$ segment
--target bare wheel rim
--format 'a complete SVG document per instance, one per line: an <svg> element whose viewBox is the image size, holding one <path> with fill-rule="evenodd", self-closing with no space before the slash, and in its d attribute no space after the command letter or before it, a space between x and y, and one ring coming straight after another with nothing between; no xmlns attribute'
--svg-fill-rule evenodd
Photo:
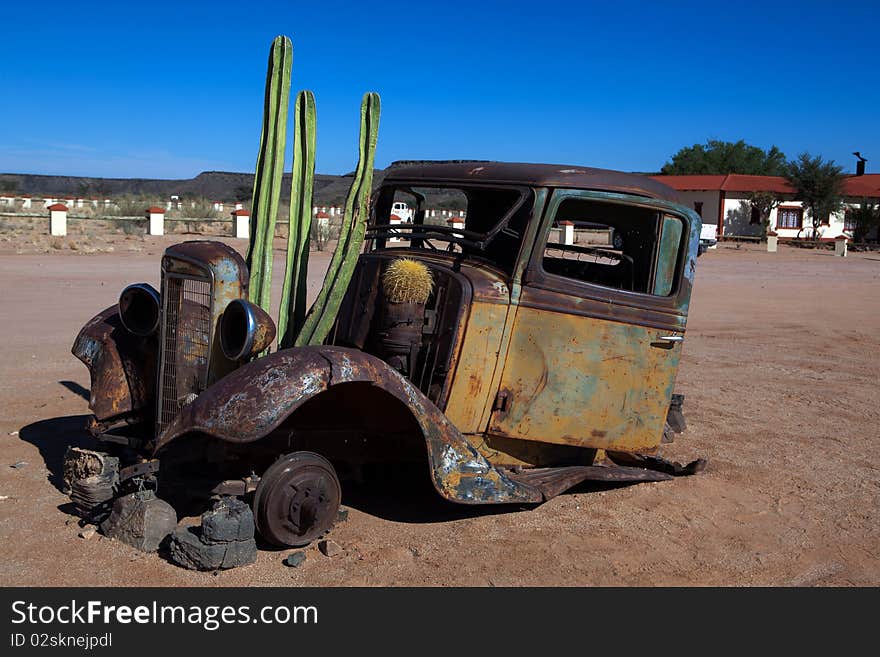
<svg viewBox="0 0 880 657"><path fill-rule="evenodd" d="M336 517L341 499L341 487L333 466L323 457L315 453L303 451L285 455L267 469L257 489L254 499L254 514L258 530L265 540L276 546L301 546L309 543L322 535L331 528Z"/></svg>

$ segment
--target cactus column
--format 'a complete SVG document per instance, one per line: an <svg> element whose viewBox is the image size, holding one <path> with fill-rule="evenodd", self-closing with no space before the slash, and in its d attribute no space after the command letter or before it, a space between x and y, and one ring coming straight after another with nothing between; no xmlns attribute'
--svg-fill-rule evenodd
<svg viewBox="0 0 880 657"><path fill-rule="evenodd" d="M330 331L353 273L365 234L372 180L380 113L380 101L377 93L366 93L363 98L361 109L359 159L353 182L348 194L339 239L318 297L309 312L295 342L296 346L315 345L323 343Z"/></svg>
<svg viewBox="0 0 880 657"><path fill-rule="evenodd" d="M268 312L271 300L272 250L276 219L281 190L283 173L293 48L289 38L282 36L274 38L269 57L260 148L258 156L251 209L252 213L251 234L247 257L247 263L250 273L249 299Z"/></svg>
<svg viewBox="0 0 880 657"><path fill-rule="evenodd" d="M294 159L293 159L286 270L279 313L278 331L280 348L291 347L305 320L308 258L310 241L316 142L316 110L314 96L311 91L300 91L295 106Z"/></svg>

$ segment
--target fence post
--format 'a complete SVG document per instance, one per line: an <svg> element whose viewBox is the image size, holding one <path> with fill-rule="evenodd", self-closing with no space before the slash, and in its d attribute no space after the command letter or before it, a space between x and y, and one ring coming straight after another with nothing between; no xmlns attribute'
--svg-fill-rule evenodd
<svg viewBox="0 0 880 657"><path fill-rule="evenodd" d="M395 214L391 214L389 220L389 224L395 225L404 223L402 218ZM388 242L392 242L396 243L402 241L397 231L390 233L395 236L388 239Z"/></svg>
<svg viewBox="0 0 880 657"><path fill-rule="evenodd" d="M447 222L451 228L456 229L464 229L465 225L464 220L457 216L452 216ZM462 238L464 235L457 233L453 233L453 237Z"/></svg>
<svg viewBox="0 0 880 657"><path fill-rule="evenodd" d="M767 251L772 253L776 253L778 249L778 235L775 231L771 231L767 233Z"/></svg>
<svg viewBox="0 0 880 657"><path fill-rule="evenodd" d="M50 235L55 236L66 236L67 232L67 219L68 207L60 203L56 203L48 206L50 222Z"/></svg>
<svg viewBox="0 0 880 657"><path fill-rule="evenodd" d="M234 233L236 238L243 239L249 239L250 235L250 211L243 209L236 209L232 214L234 221Z"/></svg>
<svg viewBox="0 0 880 657"><path fill-rule="evenodd" d="M164 234L164 221L165 209L156 206L152 206L146 210L146 214L149 220L149 235L160 236Z"/></svg>
<svg viewBox="0 0 880 657"><path fill-rule="evenodd" d="M845 235L841 234L835 238L835 255L843 257L847 257L847 243L849 238Z"/></svg>
<svg viewBox="0 0 880 657"><path fill-rule="evenodd" d="M31 197L27 196L26 196L21 200L23 200L22 207L24 209L30 209L32 206L32 201Z"/></svg>
<svg viewBox="0 0 880 657"><path fill-rule="evenodd" d="M562 228L562 238L563 244L568 245L574 245L574 224L572 221L564 220L558 223Z"/></svg>
<svg viewBox="0 0 880 657"><path fill-rule="evenodd" d="M320 211L315 214L316 236L317 247L322 251L324 247L330 236L330 216L326 212Z"/></svg>

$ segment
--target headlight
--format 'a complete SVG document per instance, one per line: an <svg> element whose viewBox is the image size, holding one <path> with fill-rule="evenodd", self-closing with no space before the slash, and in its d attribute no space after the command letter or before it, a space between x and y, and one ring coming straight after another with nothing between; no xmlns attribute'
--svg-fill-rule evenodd
<svg viewBox="0 0 880 657"><path fill-rule="evenodd" d="M160 314L160 295L151 285L144 283L130 285L124 289L120 296L118 305L120 318L124 327L133 334L140 336L147 336L152 334L158 329Z"/></svg>
<svg viewBox="0 0 880 657"><path fill-rule="evenodd" d="M276 328L270 316L257 306L243 299L238 299L229 303L222 315L220 326L221 349L229 360L239 360L247 358L266 349L274 339L276 334Z"/></svg>

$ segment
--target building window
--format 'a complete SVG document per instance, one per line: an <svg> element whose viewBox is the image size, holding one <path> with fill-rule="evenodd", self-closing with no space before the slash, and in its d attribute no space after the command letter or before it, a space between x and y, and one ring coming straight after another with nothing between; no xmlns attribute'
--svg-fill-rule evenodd
<svg viewBox="0 0 880 657"><path fill-rule="evenodd" d="M799 207L779 207L777 211L777 229L801 229L803 220L803 209Z"/></svg>
<svg viewBox="0 0 880 657"><path fill-rule="evenodd" d="M695 201L694 204L694 209L696 213L702 217L703 202L701 201Z"/></svg>
<svg viewBox="0 0 880 657"><path fill-rule="evenodd" d="M851 232L856 230L857 224L854 213L852 208L847 207L845 211L844 218L844 230Z"/></svg>

